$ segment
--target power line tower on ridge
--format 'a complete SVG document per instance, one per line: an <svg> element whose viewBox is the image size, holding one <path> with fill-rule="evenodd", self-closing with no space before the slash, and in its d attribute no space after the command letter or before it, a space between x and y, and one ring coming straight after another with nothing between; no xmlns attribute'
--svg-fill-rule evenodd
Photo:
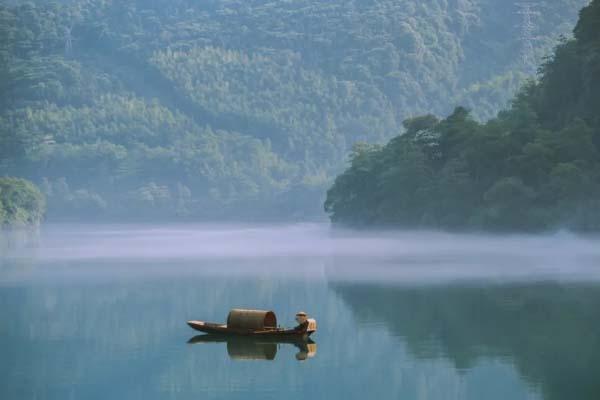
<svg viewBox="0 0 600 400"><path fill-rule="evenodd" d="M71 53L72 49L72 36L71 31L72 33L72 27L68 27L64 30L65 50L65 54L68 55Z"/></svg>
<svg viewBox="0 0 600 400"><path fill-rule="evenodd" d="M518 9L517 14L521 15L521 22L519 26L520 30L521 54L521 61L524 68L527 73L534 74L536 70L535 43L540 38L535 35L536 28L535 19L542 14L536 9L539 4L532 2L519 2L515 4Z"/></svg>

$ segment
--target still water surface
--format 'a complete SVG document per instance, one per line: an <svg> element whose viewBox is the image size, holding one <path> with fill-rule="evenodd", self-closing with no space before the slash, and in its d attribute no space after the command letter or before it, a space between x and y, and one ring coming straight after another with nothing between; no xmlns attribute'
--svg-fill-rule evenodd
<svg viewBox="0 0 600 400"><path fill-rule="evenodd" d="M598 241L565 235L495 237L461 236L420 232L371 235L333 234L324 227L310 225L289 227L125 226L50 226L34 238L4 239L0 261L0 399L181 399L196 398L235 399L312 398L335 399L600 399L600 248ZM184 323L188 318L223 322L232 307L273 308L282 324L291 325L296 311L305 310L318 320L320 328L309 345L234 341L205 342Z"/></svg>

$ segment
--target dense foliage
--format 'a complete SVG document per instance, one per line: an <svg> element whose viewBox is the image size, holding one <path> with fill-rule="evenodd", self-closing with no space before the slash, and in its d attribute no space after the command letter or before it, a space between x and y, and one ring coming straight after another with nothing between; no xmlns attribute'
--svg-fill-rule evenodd
<svg viewBox="0 0 600 400"><path fill-rule="evenodd" d="M304 0L289 2L258 0L65 0L60 2L40 1L5 1L0 13L0 174L26 177L40 184L48 198L50 216L131 216L148 217L201 216L206 217L264 215L292 217L320 213L323 192L342 165L351 144L357 141L383 142L402 130L398 121L421 112L448 113L450 105L459 102L471 107L479 119L494 115L531 71L531 60L540 59L562 33L567 32L584 0L539 1L540 15L534 19L536 41L534 54L523 54L527 47L519 39L523 24L516 4L507 5L504 0L422 0L326 1Z"/></svg>
<svg viewBox="0 0 600 400"><path fill-rule="evenodd" d="M484 124L475 121L465 108L459 107L448 117L441 121L431 115L409 119L404 122L406 133L393 139L385 146L358 145L353 150L350 168L338 177L329 192L325 206L333 221L356 226L381 225L510 230L537 230L565 227L577 230L600 230L600 0L595 0L583 10L572 40L564 40L541 68L539 82L529 84L515 97L511 108Z"/></svg>
<svg viewBox="0 0 600 400"><path fill-rule="evenodd" d="M0 227L9 227L34 226L39 224L44 216L45 210L45 201L44 197L38 188L30 182L23 179L13 178L4 178L0 177Z"/></svg>

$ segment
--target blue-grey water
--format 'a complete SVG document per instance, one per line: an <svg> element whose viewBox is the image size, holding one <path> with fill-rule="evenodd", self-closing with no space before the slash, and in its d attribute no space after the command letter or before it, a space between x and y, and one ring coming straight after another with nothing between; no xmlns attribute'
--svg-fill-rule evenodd
<svg viewBox="0 0 600 400"><path fill-rule="evenodd" d="M0 399L273 399L277 398L370 399L600 399L600 241L564 233L542 236L487 236L413 232L362 233L334 232L321 225L276 226L92 226L52 225L35 234L3 235L0 249ZM296 311L304 310L317 319L320 328L309 345L245 342L203 342L185 323L189 319L224 321L230 308L238 307L274 309L281 324L291 325Z"/></svg>

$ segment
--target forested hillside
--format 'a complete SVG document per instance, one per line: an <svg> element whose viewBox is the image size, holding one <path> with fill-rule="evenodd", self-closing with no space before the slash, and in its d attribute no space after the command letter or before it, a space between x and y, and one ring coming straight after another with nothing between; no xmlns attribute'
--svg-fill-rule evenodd
<svg viewBox="0 0 600 400"><path fill-rule="evenodd" d="M354 148L350 168L338 177L329 192L325 206L333 221L354 226L420 226L437 228L503 230L538 230L568 228L583 231L600 230L600 0L595 0L582 10L572 40L563 40L552 57L543 64L538 81L527 84L513 100L512 107L486 123L478 123L464 107L458 107L447 119L439 120L431 115L409 119L404 122L406 133L393 139L386 145L359 145Z"/></svg>
<svg viewBox="0 0 600 400"><path fill-rule="evenodd" d="M501 108L561 35L569 32L585 0L538 0L528 23L521 5L503 0L294 1L282 2L259 0L73 0L69 1L4 1L0 14L0 174L26 177L41 185L48 199L49 217L94 218L125 217L154 218L192 217L201 218L299 218L319 214L324 190L339 171L352 144L358 141L381 143L402 131L401 120L422 113L445 114L457 103L468 105L479 120L491 117Z"/></svg>

